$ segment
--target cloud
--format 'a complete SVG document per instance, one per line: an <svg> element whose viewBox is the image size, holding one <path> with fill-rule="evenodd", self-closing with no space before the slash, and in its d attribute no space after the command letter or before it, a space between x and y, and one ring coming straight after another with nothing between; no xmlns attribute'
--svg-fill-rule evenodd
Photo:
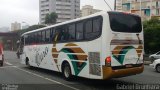
<svg viewBox="0 0 160 90"><path fill-rule="evenodd" d="M1 15L0 20L0 27L7 26L11 27L10 26L10 24L16 21L20 23L24 21L30 24L37 24L39 20L39 0L1 0L0 3L0 11Z"/></svg>
<svg viewBox="0 0 160 90"><path fill-rule="evenodd" d="M106 11L110 10L106 3L103 1L105 0L81 0L81 6L87 5L91 5L94 6L95 9L99 9L105 11ZM109 7L112 7L113 10L114 6L114 0L106 0L106 2L109 2L107 3L111 6Z"/></svg>
<svg viewBox="0 0 160 90"><path fill-rule="evenodd" d="M10 24L16 21L20 23L24 22L23 21L30 24L30 25L35 24L37 24L39 21L39 0L0 0L0 11L1 15L0 20L0 27L7 26L11 27L10 26ZM95 9L105 10L105 11L109 10L107 6L104 2L104 0L81 0L81 6L88 5L93 5ZM110 3L109 4L113 7L113 1L115 0L105 0Z"/></svg>

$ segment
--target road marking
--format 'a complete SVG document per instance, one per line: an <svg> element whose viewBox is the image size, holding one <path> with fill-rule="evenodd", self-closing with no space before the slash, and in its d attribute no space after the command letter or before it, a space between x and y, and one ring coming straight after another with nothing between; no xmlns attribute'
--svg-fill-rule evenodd
<svg viewBox="0 0 160 90"><path fill-rule="evenodd" d="M22 71L33 75L44 79L49 81L52 82L59 84L72 89L75 90L81 90L74 87L64 84L55 80L49 79L50 78L45 78L45 77L31 72L20 68L16 66L13 67Z"/></svg>
<svg viewBox="0 0 160 90"><path fill-rule="evenodd" d="M14 65L8 62L4 62L8 65Z"/></svg>

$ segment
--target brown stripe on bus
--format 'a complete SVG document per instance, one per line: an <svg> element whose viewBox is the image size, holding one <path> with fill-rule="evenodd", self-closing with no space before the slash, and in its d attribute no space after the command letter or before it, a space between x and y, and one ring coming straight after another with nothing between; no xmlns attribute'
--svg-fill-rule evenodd
<svg viewBox="0 0 160 90"><path fill-rule="evenodd" d="M71 43L67 44L64 46L78 46L78 45Z"/></svg>
<svg viewBox="0 0 160 90"><path fill-rule="evenodd" d="M114 49L112 52L114 54L119 54L120 52L125 46L118 46L115 48ZM117 50L119 51L114 51Z"/></svg>
<svg viewBox="0 0 160 90"><path fill-rule="evenodd" d="M52 54L53 58L57 58L59 54Z"/></svg>
<svg viewBox="0 0 160 90"><path fill-rule="evenodd" d="M80 48L69 48L75 53L84 53L85 55L85 52Z"/></svg>
<svg viewBox="0 0 160 90"><path fill-rule="evenodd" d="M86 55L76 55L78 59L79 60L86 61L88 56Z"/></svg>
<svg viewBox="0 0 160 90"><path fill-rule="evenodd" d="M58 52L56 48L52 48L52 52Z"/></svg>

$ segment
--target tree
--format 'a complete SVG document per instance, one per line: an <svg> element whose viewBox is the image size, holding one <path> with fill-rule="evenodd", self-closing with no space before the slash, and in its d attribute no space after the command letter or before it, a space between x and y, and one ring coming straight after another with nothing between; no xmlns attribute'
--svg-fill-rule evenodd
<svg viewBox="0 0 160 90"><path fill-rule="evenodd" d="M30 28L20 30L14 31L11 32L13 33L18 33L18 34L20 37L23 33L34 30L45 27L45 25L33 25L29 27Z"/></svg>
<svg viewBox="0 0 160 90"><path fill-rule="evenodd" d="M143 23L144 31L144 41L145 53L149 54L150 53L154 53L158 51L160 51L160 47L159 49L160 43L160 20L157 18L152 18L152 19L148 21L144 21Z"/></svg>
<svg viewBox="0 0 160 90"><path fill-rule="evenodd" d="M51 13L46 15L45 20L45 24L50 24L48 25L52 24L55 24L57 21L58 15L54 12Z"/></svg>

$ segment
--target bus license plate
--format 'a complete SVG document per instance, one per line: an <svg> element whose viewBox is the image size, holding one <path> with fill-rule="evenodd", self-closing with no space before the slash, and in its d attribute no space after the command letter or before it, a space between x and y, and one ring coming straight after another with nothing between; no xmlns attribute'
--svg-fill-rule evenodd
<svg viewBox="0 0 160 90"><path fill-rule="evenodd" d="M126 68L130 68L134 66L131 65L126 65Z"/></svg>

